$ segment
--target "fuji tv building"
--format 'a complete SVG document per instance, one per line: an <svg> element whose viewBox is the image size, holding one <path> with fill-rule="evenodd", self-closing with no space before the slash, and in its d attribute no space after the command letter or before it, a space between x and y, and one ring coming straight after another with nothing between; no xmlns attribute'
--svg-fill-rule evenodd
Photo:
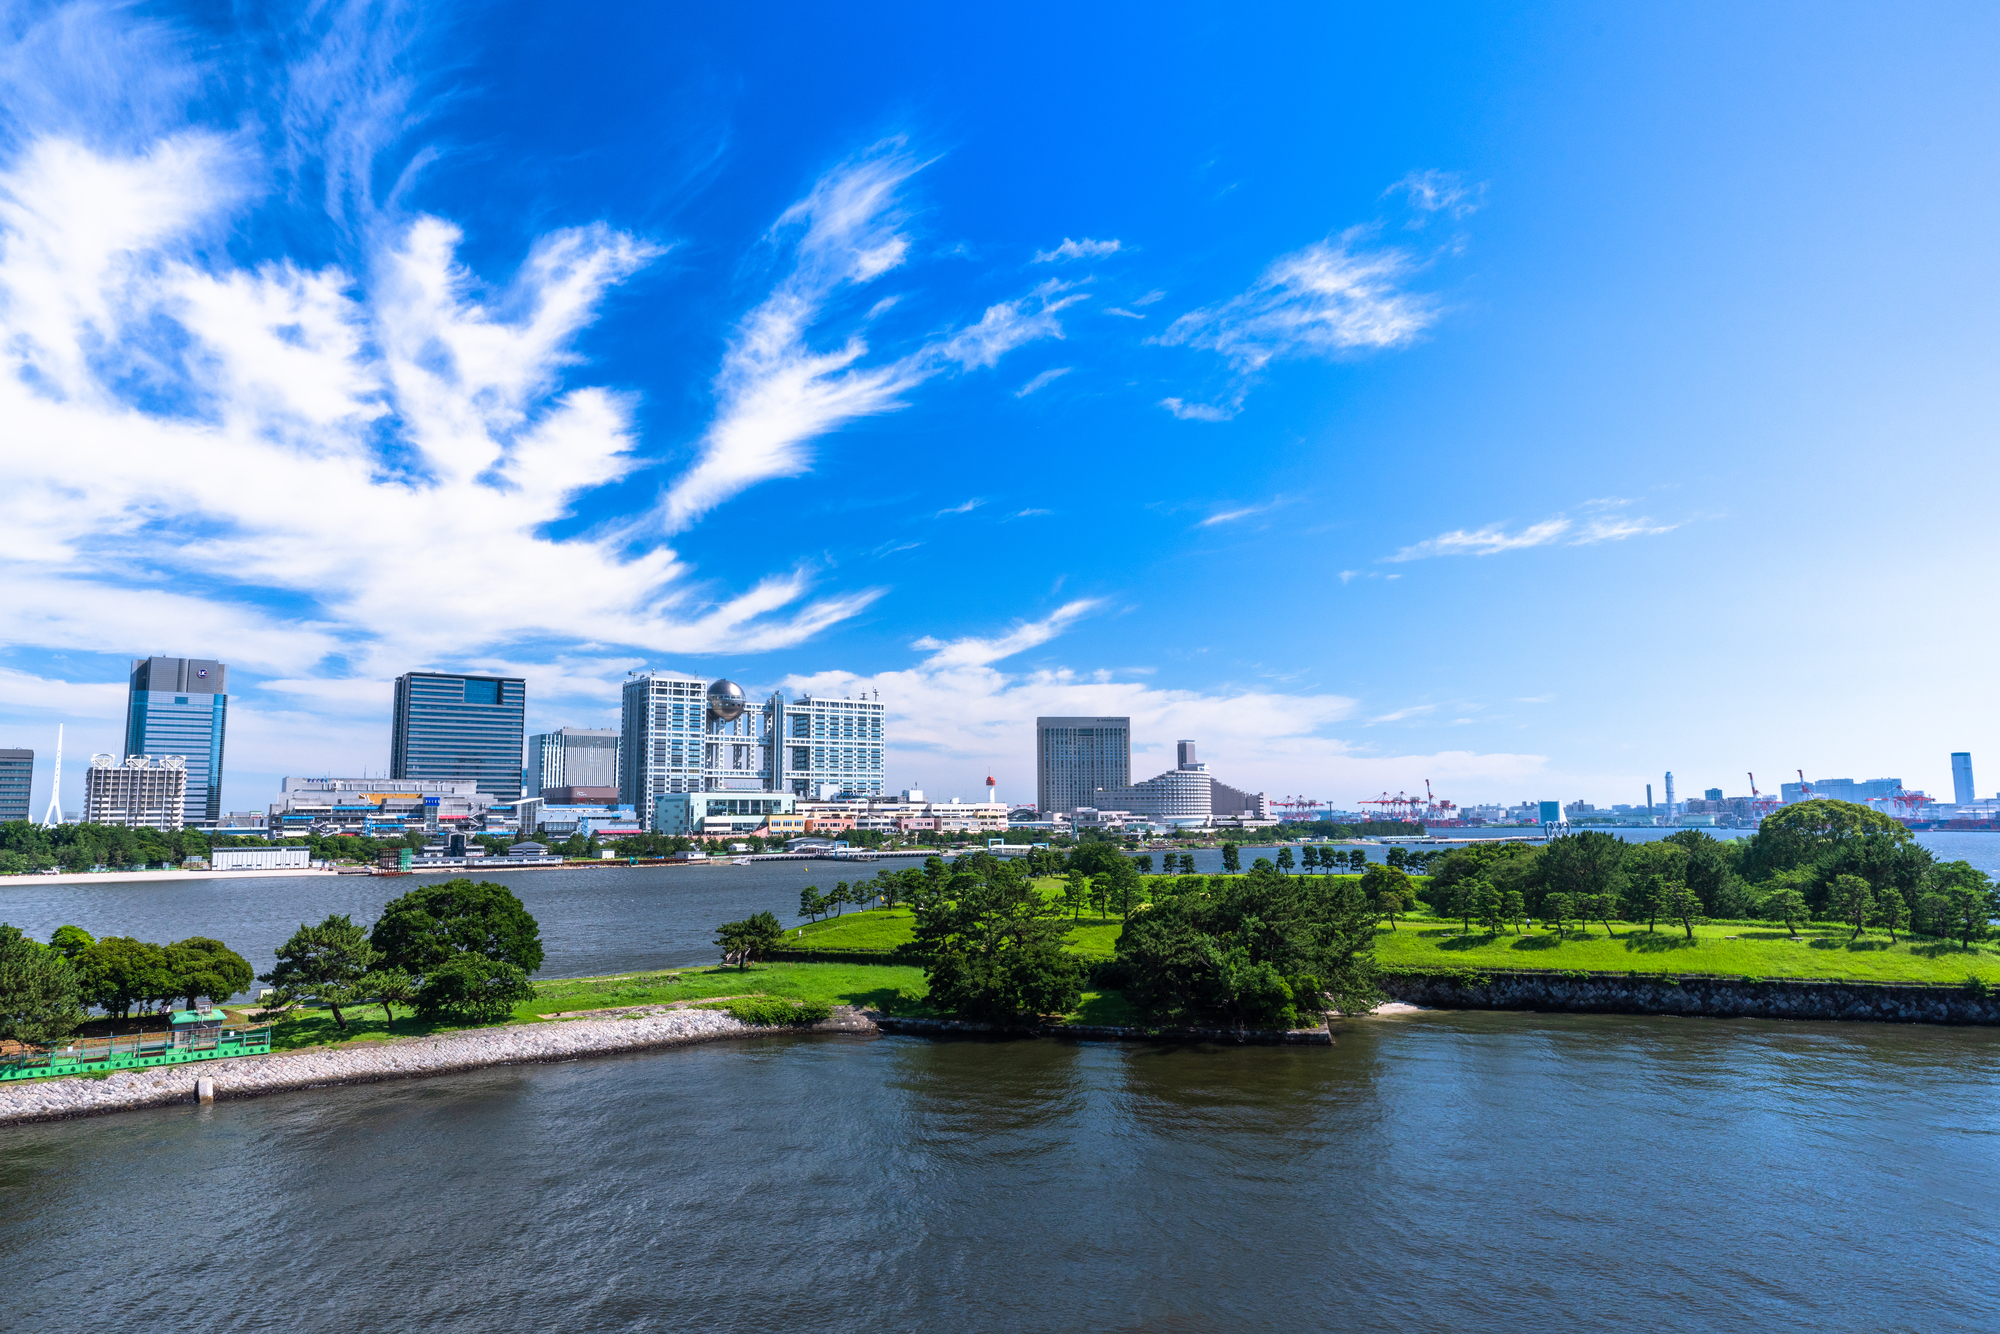
<svg viewBox="0 0 2000 1334"><path fill-rule="evenodd" d="M659 828L657 812L661 798L690 793L760 793L810 800L880 797L883 793L885 707L877 697L819 697L806 692L790 698L781 690L754 704L736 682L670 671L633 672L622 689L619 787L621 800L635 808L651 828Z"/></svg>

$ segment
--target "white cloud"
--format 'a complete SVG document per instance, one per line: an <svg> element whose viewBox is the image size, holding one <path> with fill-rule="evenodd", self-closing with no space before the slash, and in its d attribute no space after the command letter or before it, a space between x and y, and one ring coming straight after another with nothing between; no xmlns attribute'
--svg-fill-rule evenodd
<svg viewBox="0 0 2000 1334"><path fill-rule="evenodd" d="M1213 514L1199 521L1196 527L1208 527L1231 522L1265 512L1273 508L1276 502L1266 504L1242 507Z"/></svg>
<svg viewBox="0 0 2000 1334"><path fill-rule="evenodd" d="M1067 238L1053 250L1037 252L1032 262L1043 263L1089 258L1101 258L1118 252L1123 247L1117 239L1099 241L1088 238L1079 241Z"/></svg>
<svg viewBox="0 0 2000 1334"><path fill-rule="evenodd" d="M968 513L986 503L983 498L972 498L958 505L937 511L934 516L939 518L954 515Z"/></svg>
<svg viewBox="0 0 2000 1334"><path fill-rule="evenodd" d="M1545 772L1546 761L1538 755L1452 751L1422 755L1383 755L1330 735L1333 726L1355 720L1355 700L1328 693L1288 694L1262 689L1171 690L1120 678L1121 673L1063 668L1010 674L996 665L1006 655L1047 642L1068 610L995 639L919 640L928 657L911 668L870 675L828 673L790 678L788 687L829 694L878 692L889 711L889 780L893 787L921 780L938 797L975 796L987 772L999 777L1002 800L1034 799L1034 718L1041 715L1123 715L1132 717L1135 777L1148 777L1172 766L1172 742L1193 737L1211 768L1223 781L1275 796L1297 792L1346 806L1381 789L1417 790L1428 776L1447 791L1454 787L1507 788L1530 782Z"/></svg>
<svg viewBox="0 0 2000 1334"><path fill-rule="evenodd" d="M1515 531L1497 523L1473 530L1454 530L1404 548L1386 559L1393 562L1457 555L1488 556L1518 550L1557 544L1579 546L1671 532L1679 523L1660 523L1648 518L1609 512L1629 502L1614 500L1587 501L1585 508L1600 511L1580 522L1560 513Z"/></svg>
<svg viewBox="0 0 2000 1334"><path fill-rule="evenodd" d="M1457 173L1432 169L1412 172L1384 191L1384 198L1397 194L1405 194L1413 210L1425 215L1442 213L1457 221L1467 217L1482 205L1486 188L1485 184L1469 184ZM1421 225L1421 219L1415 219L1411 225Z"/></svg>
<svg viewBox="0 0 2000 1334"><path fill-rule="evenodd" d="M927 636L916 641L911 646L933 654L921 666L932 669L990 664L1052 640L1077 619L1099 608L1103 603L1096 599L1081 599L1066 604L1043 620L1025 623L1004 635L994 639L968 638L947 642Z"/></svg>
<svg viewBox="0 0 2000 1334"><path fill-rule="evenodd" d="M1105 314L1138 320L1142 320L1146 318L1145 314L1125 309L1120 306L1103 307Z"/></svg>
<svg viewBox="0 0 2000 1334"><path fill-rule="evenodd" d="M699 448L697 462L667 493L663 519L669 532L678 532L718 505L761 481L802 474L812 467L811 441L857 419L898 410L907 392L952 365L963 371L991 367L1007 352L1031 340L1063 337L1056 313L1084 296L1058 296L1065 284L1045 281L1026 297L989 306L979 322L887 363L864 365L868 342L853 333L836 349L816 351L807 338L837 295L897 268L909 251L896 190L922 166L892 139L823 177L808 197L785 212L771 234L774 243L791 245L793 266L765 300L745 318L727 348L715 386L719 409Z"/></svg>
<svg viewBox="0 0 2000 1334"><path fill-rule="evenodd" d="M1072 372L1073 367L1061 367L1046 370L1036 375L1015 392L1016 398L1022 398L1032 394L1063 376Z"/></svg>
<svg viewBox="0 0 2000 1334"><path fill-rule="evenodd" d="M1240 373L1256 372L1277 358L1332 357L1349 351L1389 349L1409 344L1436 320L1438 311L1432 298L1403 291L1401 284L1416 265L1412 257L1400 250L1357 251L1358 229L1335 241L1319 242L1275 260L1246 292L1218 305L1198 309L1181 316L1158 338L1161 343L1209 349L1227 358Z"/></svg>
<svg viewBox="0 0 2000 1334"><path fill-rule="evenodd" d="M1162 400L1160 405L1164 407L1178 419L1212 422L1220 422L1232 419L1240 409L1240 405L1217 405L1187 402L1179 397L1169 397Z"/></svg>

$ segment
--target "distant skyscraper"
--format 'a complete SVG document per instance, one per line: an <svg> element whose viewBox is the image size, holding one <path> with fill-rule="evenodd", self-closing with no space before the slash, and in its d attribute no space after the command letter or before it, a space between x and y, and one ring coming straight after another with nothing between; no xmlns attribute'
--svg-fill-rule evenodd
<svg viewBox="0 0 2000 1334"><path fill-rule="evenodd" d="M29 789L31 784L34 759L33 749L0 749L0 823L29 820Z"/></svg>
<svg viewBox="0 0 2000 1334"><path fill-rule="evenodd" d="M472 779L480 792L509 801L522 796L525 695L524 679L411 671L396 679L392 735L391 776L400 779Z"/></svg>
<svg viewBox="0 0 2000 1334"><path fill-rule="evenodd" d="M1954 799L1957 804L1969 804L1976 800L1970 752L1957 752L1951 754L1951 763L1954 791Z"/></svg>
<svg viewBox="0 0 2000 1334"><path fill-rule="evenodd" d="M589 729L567 727L529 737L527 796L537 796L548 790L563 788L617 788L619 784L619 732L615 729Z"/></svg>
<svg viewBox="0 0 2000 1334"><path fill-rule="evenodd" d="M1069 813L1080 807L1097 807L1096 794L1099 788L1126 788L1131 781L1130 717L1042 717L1037 719L1037 803L1040 814Z"/></svg>
<svg viewBox="0 0 2000 1334"><path fill-rule="evenodd" d="M1676 808L1674 778L1671 771L1666 771L1664 778L1664 791L1665 813L1670 820L1679 814Z"/></svg>
<svg viewBox="0 0 2000 1334"><path fill-rule="evenodd" d="M156 657L132 660L124 751L127 756L183 756L185 777L183 821L186 825L212 824L220 820L227 702L226 665L214 660Z"/></svg>

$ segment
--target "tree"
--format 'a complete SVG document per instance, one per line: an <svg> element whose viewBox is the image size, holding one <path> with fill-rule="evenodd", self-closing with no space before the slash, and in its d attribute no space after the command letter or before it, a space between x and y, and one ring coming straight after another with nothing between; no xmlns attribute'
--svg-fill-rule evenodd
<svg viewBox="0 0 2000 1334"><path fill-rule="evenodd" d="M1526 916L1525 902L1523 894L1516 890L1502 891L1502 915L1504 919L1515 926L1516 934L1521 934L1521 924Z"/></svg>
<svg viewBox="0 0 2000 1334"><path fill-rule="evenodd" d="M83 1019L82 984L75 967L57 948L42 945L10 925L0 924L0 1038L41 1046L53 1045L69 1035Z"/></svg>
<svg viewBox="0 0 2000 1334"><path fill-rule="evenodd" d="M1569 916L1575 915L1575 905L1582 898L1595 894L1617 892L1621 878L1621 871L1628 855L1655 845L1640 845L1634 848L1612 835L1598 831L1585 832L1553 839L1546 844L1539 859L1539 876L1548 893L1568 895ZM1674 854L1683 859L1686 853L1676 848Z"/></svg>
<svg viewBox="0 0 2000 1334"><path fill-rule="evenodd" d="M1907 921L1909 916L1909 905L1899 890L1892 885L1883 888L1876 895L1877 920L1887 928L1891 943L1895 943L1897 929Z"/></svg>
<svg viewBox="0 0 2000 1334"><path fill-rule="evenodd" d="M741 921L726 923L717 928L716 945L722 950L725 962L738 965L746 971L750 963L763 958L782 941L783 928L774 914L764 910Z"/></svg>
<svg viewBox="0 0 2000 1334"><path fill-rule="evenodd" d="M1073 920L1079 919L1081 910L1088 902L1090 890L1090 878L1080 871L1072 870L1065 878L1063 890L1063 905L1071 910Z"/></svg>
<svg viewBox="0 0 2000 1334"><path fill-rule="evenodd" d="M1670 919L1678 922L1684 926L1688 940L1693 940L1693 926L1705 920L1703 905L1700 896L1685 881L1672 881L1667 884L1661 905L1663 911Z"/></svg>
<svg viewBox="0 0 2000 1334"><path fill-rule="evenodd" d="M1280 874L1289 873L1295 865L1292 850L1288 845L1278 848L1276 859L1276 868Z"/></svg>
<svg viewBox="0 0 2000 1334"><path fill-rule="evenodd" d="M172 986L166 965L165 953L159 946L127 937L103 937L79 954L74 963L82 980L83 999L123 1018L135 1003L168 994Z"/></svg>
<svg viewBox="0 0 2000 1334"><path fill-rule="evenodd" d="M1491 934L1497 934L1503 921L1504 903L1502 894L1484 881L1469 882L1477 887L1474 897L1473 914Z"/></svg>
<svg viewBox="0 0 2000 1334"><path fill-rule="evenodd" d="M1232 875L1241 873L1240 851L1239 846L1233 842L1224 842L1221 847L1223 872Z"/></svg>
<svg viewBox="0 0 2000 1334"><path fill-rule="evenodd" d="M1764 917L1782 920L1791 934L1797 936L1796 921L1807 916L1809 909L1803 894L1793 885L1779 878L1776 887L1765 893L1761 906ZM1791 873L1779 873L1781 877Z"/></svg>
<svg viewBox="0 0 2000 1334"><path fill-rule="evenodd" d="M1449 915L1461 917L1463 931L1469 932L1471 919L1475 914L1481 891L1489 888L1483 880L1469 879L1460 881L1451 888L1448 904Z"/></svg>
<svg viewBox="0 0 2000 1334"><path fill-rule="evenodd" d="M370 936L370 944L382 953L386 963L420 978L458 953L471 952L492 960L510 962L528 975L540 969L544 956L537 923L518 898L502 884L458 878L415 889L386 905Z"/></svg>
<svg viewBox="0 0 2000 1334"><path fill-rule="evenodd" d="M94 938L80 927L69 925L57 927L51 937L50 946L65 959L73 962L84 951L95 943Z"/></svg>
<svg viewBox="0 0 2000 1334"><path fill-rule="evenodd" d="M418 989L414 980L404 970L391 968L373 971L363 976L355 985L356 992L380 1005L388 1022L394 1023L393 1005L399 1004L415 1008L418 998Z"/></svg>
<svg viewBox="0 0 2000 1334"><path fill-rule="evenodd" d="M1857 939L1862 933L1874 909L1874 896L1867 880L1858 875L1844 874L1836 877L1830 887L1828 906L1831 915L1844 922L1852 923L1855 929L1850 939Z"/></svg>
<svg viewBox="0 0 2000 1334"><path fill-rule="evenodd" d="M1415 884L1406 872L1381 863L1370 867L1360 880L1359 887L1366 901L1377 905L1378 910L1387 915L1394 931L1396 916L1409 910L1416 900ZM1394 903L1394 908L1385 906Z"/></svg>
<svg viewBox="0 0 2000 1334"><path fill-rule="evenodd" d="M845 906L855 901L849 882L839 881L827 899L834 907L834 914L837 918L842 915Z"/></svg>
<svg viewBox="0 0 2000 1334"><path fill-rule="evenodd" d="M1553 927L1559 938L1564 938L1564 922L1572 916L1572 895L1558 892L1545 895L1543 903L1543 915L1546 923Z"/></svg>
<svg viewBox="0 0 2000 1334"><path fill-rule="evenodd" d="M1136 860L1137 869L1144 874L1151 874L1153 869L1152 857L1148 854L1139 856Z"/></svg>
<svg viewBox="0 0 2000 1334"><path fill-rule="evenodd" d="M1067 1012L1080 1001L1086 971L1081 959L1064 951L1062 942L1069 929L1059 920L1062 907L1046 900L1018 868L981 853L962 858L943 890L916 910L915 945L926 957L931 1001L950 1012L994 1022L1014 1023Z"/></svg>
<svg viewBox="0 0 2000 1334"><path fill-rule="evenodd" d="M825 906L824 900L815 886L809 885L800 890L799 907L799 914L811 921L817 921Z"/></svg>
<svg viewBox="0 0 2000 1334"><path fill-rule="evenodd" d="M1910 843L1914 836L1904 824L1881 812L1855 803L1821 799L1792 803L1765 817L1754 836L1746 844L1739 869L1744 876L1762 881L1777 872L1807 865L1847 840L1871 834L1883 835L1897 843Z"/></svg>
<svg viewBox="0 0 2000 1334"><path fill-rule="evenodd" d="M1301 868L1303 872L1312 872L1320 866L1318 846L1310 843L1302 845L1300 856Z"/></svg>
<svg viewBox="0 0 2000 1334"><path fill-rule="evenodd" d="M221 1002L246 989L254 978L254 970L248 961L218 940L202 937L192 937L165 947L165 961L174 995L186 998L187 1008L194 1009L198 997L206 996L213 1002Z"/></svg>
<svg viewBox="0 0 2000 1334"><path fill-rule="evenodd" d="M275 986L280 1007L304 1001L317 1001L330 1007L338 1029L346 1030L342 1007L354 1004L359 997L356 985L380 961L381 953L370 944L367 932L344 914L330 915L318 926L303 925L276 951L277 965L260 979Z"/></svg>
<svg viewBox="0 0 2000 1334"><path fill-rule="evenodd" d="M493 958L470 950L457 953L431 968L416 996L420 1014L430 1018L450 1017L475 1022L489 1022L509 1016L515 1005L534 997L534 989L525 972L510 960Z"/></svg>
<svg viewBox="0 0 2000 1334"><path fill-rule="evenodd" d="M1991 921L2000 911L1992 881L1982 872L1962 860L1935 866L1928 877L1929 891L1924 901L1927 920L1940 935L1960 937L1963 948L1970 949L1973 940L1986 937L1991 928Z"/></svg>

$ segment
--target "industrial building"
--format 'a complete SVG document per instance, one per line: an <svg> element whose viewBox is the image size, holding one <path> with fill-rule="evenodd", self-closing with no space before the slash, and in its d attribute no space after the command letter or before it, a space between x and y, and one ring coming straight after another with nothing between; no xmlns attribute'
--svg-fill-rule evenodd
<svg viewBox="0 0 2000 1334"><path fill-rule="evenodd" d="M1131 730L1129 717L1037 717L1036 726L1037 809L1045 815L1068 814L1081 807L1098 807L1100 790L1120 790L1131 784Z"/></svg>
<svg viewBox="0 0 2000 1334"><path fill-rule="evenodd" d="M150 756L134 755L120 760L108 754L94 755L85 776L84 822L175 831L186 826L187 794L187 772L182 755L166 755L156 763Z"/></svg>
<svg viewBox="0 0 2000 1334"><path fill-rule="evenodd" d="M656 819L664 796L698 793L782 794L796 799L879 795L883 789L886 708L877 699L773 694L760 706L750 706L737 683L669 671L634 672L623 688L620 736L619 800Z"/></svg>
<svg viewBox="0 0 2000 1334"><path fill-rule="evenodd" d="M1847 801L1859 804L1889 802L1906 791L1900 778L1882 778L1860 781L1845 778L1814 780L1809 783L1786 783L1781 785L1780 796L1784 805L1810 799Z"/></svg>
<svg viewBox="0 0 2000 1334"><path fill-rule="evenodd" d="M510 801L521 797L526 683L521 679L411 671L396 679L392 726L391 775L402 780L473 780L482 794Z"/></svg>
<svg viewBox="0 0 2000 1334"><path fill-rule="evenodd" d="M576 789L608 794L615 801L619 783L619 734L616 729L560 728L553 732L533 735L528 740L528 770L525 795L551 801L574 802ZM567 798L555 796L557 790L572 790Z"/></svg>
<svg viewBox="0 0 2000 1334"><path fill-rule="evenodd" d="M33 749L0 749L0 823L29 820L30 789L32 781L34 754Z"/></svg>
<svg viewBox="0 0 2000 1334"><path fill-rule="evenodd" d="M131 661L124 749L125 756L175 756L183 759L184 791L181 826L213 826L220 820L227 705L226 666L218 661L155 656Z"/></svg>

